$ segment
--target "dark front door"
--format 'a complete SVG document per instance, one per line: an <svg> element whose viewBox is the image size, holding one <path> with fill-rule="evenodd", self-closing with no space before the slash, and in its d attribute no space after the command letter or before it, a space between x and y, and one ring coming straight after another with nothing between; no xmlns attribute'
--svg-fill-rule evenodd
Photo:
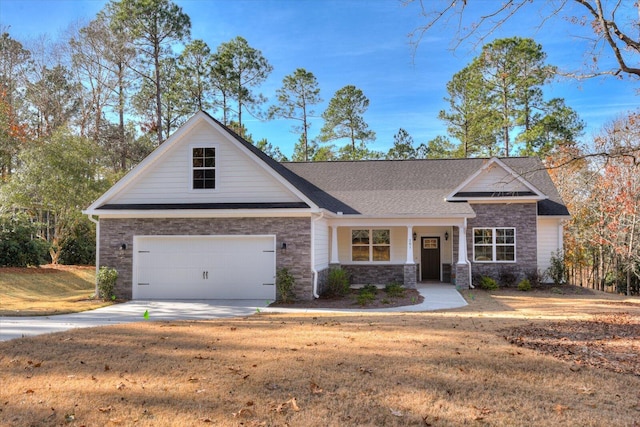
<svg viewBox="0 0 640 427"><path fill-rule="evenodd" d="M428 280L440 280L440 237L421 237L421 259L422 271L421 278L423 281Z"/></svg>

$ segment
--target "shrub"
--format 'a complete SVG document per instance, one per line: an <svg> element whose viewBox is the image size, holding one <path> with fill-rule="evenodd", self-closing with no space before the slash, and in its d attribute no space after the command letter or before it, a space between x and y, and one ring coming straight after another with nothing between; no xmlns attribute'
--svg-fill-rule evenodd
<svg viewBox="0 0 640 427"><path fill-rule="evenodd" d="M498 278L501 286L506 287L514 287L517 282L518 276L514 269L510 267L504 267L500 269Z"/></svg>
<svg viewBox="0 0 640 427"><path fill-rule="evenodd" d="M497 283L493 278L486 276L482 276L479 282L479 286L481 289L488 290L497 290L499 287Z"/></svg>
<svg viewBox="0 0 640 427"><path fill-rule="evenodd" d="M51 261L47 258L48 254L49 244L45 241L36 237L39 230L37 224L32 223L28 216L23 213L18 213L14 215L4 215L0 216L0 267L17 267L38 266Z"/></svg>
<svg viewBox="0 0 640 427"><path fill-rule="evenodd" d="M530 283L532 287L536 287L540 286L543 280L543 274L540 270L536 269L531 269L527 271L526 270L525 275L526 279L529 280Z"/></svg>
<svg viewBox="0 0 640 427"><path fill-rule="evenodd" d="M396 282L392 282L392 283L387 284L384 289L385 293L390 297L403 297L405 293L405 288L400 283Z"/></svg>
<svg viewBox="0 0 640 427"><path fill-rule="evenodd" d="M532 287L530 282L529 280L525 278L518 283L517 289L520 291L525 291L523 292L530 291Z"/></svg>
<svg viewBox="0 0 640 427"><path fill-rule="evenodd" d="M366 287L364 287L359 292L357 297L357 301L359 305L364 306L370 303L375 300L376 294L372 292L370 288Z"/></svg>
<svg viewBox="0 0 640 427"><path fill-rule="evenodd" d="M378 289L375 285L369 284L365 286L360 290L361 293L366 292L376 295L378 291Z"/></svg>
<svg viewBox="0 0 640 427"><path fill-rule="evenodd" d="M89 221L82 221L74 228L73 232L60 242L60 254L59 263L67 265L95 265L96 250L95 231Z"/></svg>
<svg viewBox="0 0 640 427"><path fill-rule="evenodd" d="M326 295L332 297L340 297L344 296L348 294L350 289L349 278L347 271L339 267L335 267L330 269L327 279L327 288L325 292Z"/></svg>
<svg viewBox="0 0 640 427"><path fill-rule="evenodd" d="M118 277L118 273L115 269L103 266L102 268L101 266L97 275L97 280L99 296L101 298L104 300L115 299L114 291L116 282Z"/></svg>
<svg viewBox="0 0 640 427"><path fill-rule="evenodd" d="M292 301L294 296L293 291L295 284L295 277L291 274L287 268L282 268L277 271L276 278L276 287L279 301L286 303Z"/></svg>
<svg viewBox="0 0 640 427"><path fill-rule="evenodd" d="M553 253L550 260L551 263L550 267L546 270L546 275L550 277L554 285L560 285L566 282L567 275L567 271L565 263L564 255L562 251L558 251Z"/></svg>

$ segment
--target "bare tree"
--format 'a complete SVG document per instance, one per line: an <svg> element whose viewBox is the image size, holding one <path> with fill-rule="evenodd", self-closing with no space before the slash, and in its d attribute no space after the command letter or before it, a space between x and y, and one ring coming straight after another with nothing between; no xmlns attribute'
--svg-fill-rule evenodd
<svg viewBox="0 0 640 427"><path fill-rule="evenodd" d="M496 2L482 2L481 7L472 7L467 0L450 0L442 1L422 0L401 0L405 5L419 3L421 17L424 17L424 24L415 29L410 35L413 43L417 47L425 35L440 26L452 25L456 28L452 45L454 49L469 42L476 46L484 45L490 36L509 21L526 14L528 21L537 16L537 27L540 28L549 21L561 20L574 24L576 29L589 43L585 52L591 60L591 69L584 69L571 75L578 77L589 77L597 75L626 75L636 78L640 78L640 68L633 65L638 63L640 55L640 41L638 29L640 3L615 0L547 0L543 2L534 2L530 0L512 0ZM602 58L606 51L615 59L615 67L600 66Z"/></svg>

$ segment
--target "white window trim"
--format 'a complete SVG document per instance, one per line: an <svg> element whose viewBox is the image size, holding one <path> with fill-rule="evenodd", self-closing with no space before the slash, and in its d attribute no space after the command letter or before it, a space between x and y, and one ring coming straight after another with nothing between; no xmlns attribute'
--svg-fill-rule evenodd
<svg viewBox="0 0 640 427"><path fill-rule="evenodd" d="M349 236L349 264L390 264L392 260L391 247L391 228L379 227L354 227L350 229ZM354 245L352 241L352 234L354 230L365 230L369 231L369 242L368 246L369 250L369 261L353 261L353 249ZM373 246L389 246L389 261L373 261ZM385 230L389 232L389 244L379 244L373 245L373 230ZM365 246L363 245L355 245L358 246Z"/></svg>
<svg viewBox="0 0 640 427"><path fill-rule="evenodd" d="M474 227L472 230L472 236L471 234L473 252L472 255L472 262L477 263L489 264L491 263L508 264L512 264L517 262L517 238L516 227ZM498 246L513 246L514 250L514 261L508 261L502 260L500 261L496 260L496 249L498 245L496 243L496 230L499 229L503 230L508 229L513 230L514 237L514 241L513 245L509 245L501 244ZM492 230L492 241L491 245L492 249L492 260L484 261L476 260L475 253L476 246L475 239L475 230L486 230L488 229ZM480 245L483 246L489 246L488 244L486 245Z"/></svg>
<svg viewBox="0 0 640 427"><path fill-rule="evenodd" d="M188 177L187 181L188 191L192 193L196 193L200 194L205 193L210 193L217 192L219 188L220 169L218 160L219 152L218 144L208 143L200 143L198 144L190 144L187 155L188 159ZM193 188L193 148L215 148L215 165L214 169L215 173L215 188L209 189L199 189Z"/></svg>

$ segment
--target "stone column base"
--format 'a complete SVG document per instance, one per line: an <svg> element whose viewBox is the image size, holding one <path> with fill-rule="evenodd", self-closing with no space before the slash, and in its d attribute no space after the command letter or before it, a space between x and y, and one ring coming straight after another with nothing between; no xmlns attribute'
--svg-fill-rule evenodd
<svg viewBox="0 0 640 427"><path fill-rule="evenodd" d="M470 268L468 264L463 264L457 263L459 264L455 264L455 273L456 271L455 283L456 287L460 289L470 289L469 276L469 268Z"/></svg>
<svg viewBox="0 0 640 427"><path fill-rule="evenodd" d="M416 282L417 274L417 268L416 264L404 264L404 284L405 288L412 289L417 289L417 280Z"/></svg>

